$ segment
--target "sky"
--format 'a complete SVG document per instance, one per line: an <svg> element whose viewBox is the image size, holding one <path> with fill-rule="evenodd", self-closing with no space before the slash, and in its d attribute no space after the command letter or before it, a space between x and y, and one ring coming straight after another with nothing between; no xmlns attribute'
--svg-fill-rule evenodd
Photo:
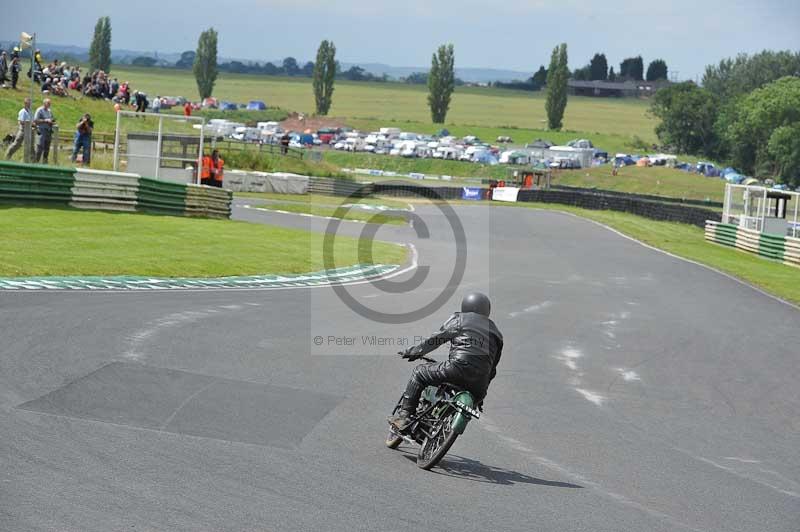
<svg viewBox="0 0 800 532"><path fill-rule="evenodd" d="M617 71L623 58L642 54L646 66L652 59L663 58L679 79L697 79L707 65L742 52L751 53L766 49L800 50L800 0L725 1L711 0L607 0L596 2L572 0L504 0L498 4L484 0L244 0L210 1L138 0L134 2L107 0L0 0L0 40L12 40L22 31L36 32L40 42L88 47L97 17L110 15L113 34L112 48L172 53L195 49L199 32L213 26L219 33L219 56L265 61L292 56L300 61L313 60L320 40L328 39L336 43L338 60L349 63L382 63L394 66L428 66L434 49L442 43L454 43L457 67L497 68L532 72L548 62L551 50L560 42L567 42L571 68L582 67L597 52L603 52Z"/></svg>

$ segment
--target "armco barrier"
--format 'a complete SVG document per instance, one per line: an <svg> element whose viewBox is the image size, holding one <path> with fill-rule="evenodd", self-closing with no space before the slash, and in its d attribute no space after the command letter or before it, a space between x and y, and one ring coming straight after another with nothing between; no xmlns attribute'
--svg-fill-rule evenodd
<svg viewBox="0 0 800 532"><path fill-rule="evenodd" d="M373 191L374 184L370 183L363 183L341 179L312 177L309 180L308 192L312 193L330 195L347 196L362 197L370 195Z"/></svg>
<svg viewBox="0 0 800 532"><path fill-rule="evenodd" d="M562 190L578 192L601 194L607 196L615 196L668 203L674 203L712 208L723 208L723 202L699 200L664 196L629 193L602 189L575 187L564 185L551 185L551 190Z"/></svg>
<svg viewBox="0 0 800 532"><path fill-rule="evenodd" d="M596 193L556 190L526 189L519 192L518 201L552 203L562 204L596 210L610 210L625 212L660 221L670 221L690 224L703 228L707 219L719 221L721 217L720 213L697 207L658 202L618 196L608 196Z"/></svg>
<svg viewBox="0 0 800 532"><path fill-rule="evenodd" d="M74 184L74 169L31 164L0 162L0 202L13 203L31 203L67 206L72 198L72 188Z"/></svg>
<svg viewBox="0 0 800 532"><path fill-rule="evenodd" d="M705 238L712 242L733 247L748 252L779 261L791 266L800 267L800 238L794 238L785 236L769 234L743 228L730 224L725 224L712 220L708 220L705 226Z"/></svg>
<svg viewBox="0 0 800 532"><path fill-rule="evenodd" d="M453 200L462 198L463 191L463 187L445 187L425 186L398 184L388 184L374 183L374 193L384 195L400 197L421 197L439 200Z"/></svg>
<svg viewBox="0 0 800 532"><path fill-rule="evenodd" d="M77 168L74 174L75 178L72 190L72 198L69 206L85 209L127 211L132 212L136 210L139 181L140 177L136 174L132 174Z"/></svg>

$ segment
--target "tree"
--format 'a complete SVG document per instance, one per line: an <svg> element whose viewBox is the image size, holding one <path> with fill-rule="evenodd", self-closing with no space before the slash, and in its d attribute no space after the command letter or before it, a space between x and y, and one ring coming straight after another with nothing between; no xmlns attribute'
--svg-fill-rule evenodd
<svg viewBox="0 0 800 532"><path fill-rule="evenodd" d="M336 62L335 57L336 49L334 43L323 39L318 49L313 71L313 80L312 82L316 105L316 113L322 115L327 115L332 103L332 95L334 91L334 81L336 73Z"/></svg>
<svg viewBox="0 0 800 532"><path fill-rule="evenodd" d="M303 76L312 77L315 69L315 63L310 61L307 61L303 67L302 66L301 72Z"/></svg>
<svg viewBox="0 0 800 532"><path fill-rule="evenodd" d="M289 76L294 76L298 74L300 70L297 62L295 58L291 57L286 57L283 61L282 65L284 73Z"/></svg>
<svg viewBox="0 0 800 532"><path fill-rule="evenodd" d="M642 81L644 72L643 61L641 56L636 56L636 57L624 59L620 65L620 69L618 77L620 77L624 80Z"/></svg>
<svg viewBox="0 0 800 532"><path fill-rule="evenodd" d="M668 70L667 65L665 61L661 59L657 59L650 62L648 66L646 76L646 80L649 81L666 80L668 76Z"/></svg>
<svg viewBox="0 0 800 532"><path fill-rule="evenodd" d="M732 162L746 173L753 175L766 175L778 177L783 181L795 185L800 184L800 78L793 76L787 76L770 83L737 100L731 119L724 128L726 139L729 144Z"/></svg>
<svg viewBox="0 0 800 532"><path fill-rule="evenodd" d="M428 101L431 113L433 123L444 123L448 111L452 93L455 85L454 66L454 48L452 44L441 45L436 52L432 56L431 68L428 77L428 86L429 90Z"/></svg>
<svg viewBox="0 0 800 532"><path fill-rule="evenodd" d="M607 80L608 72L608 65L606 57L604 54L596 53L590 61L590 80L599 80L603 81Z"/></svg>
<svg viewBox="0 0 800 532"><path fill-rule="evenodd" d="M412 84L428 84L428 74L423 72L415 72L404 78L405 83Z"/></svg>
<svg viewBox="0 0 800 532"><path fill-rule="evenodd" d="M100 55L101 69L106 72L110 72L111 62L111 28L110 19L107 15L104 19L104 22L101 35Z"/></svg>
<svg viewBox="0 0 800 532"><path fill-rule="evenodd" d="M109 17L99 17L96 23L92 40L89 51L89 56L90 70L103 70L107 72L110 70L111 60L111 52L110 48L111 42L111 29Z"/></svg>
<svg viewBox="0 0 800 532"><path fill-rule="evenodd" d="M138 56L132 60L131 64L135 66L148 67L153 67L157 62L156 58L145 56Z"/></svg>
<svg viewBox="0 0 800 532"><path fill-rule="evenodd" d="M611 82L615 82L617 80L617 76L614 70L614 69L612 65L609 69L607 80Z"/></svg>
<svg viewBox="0 0 800 532"><path fill-rule="evenodd" d="M571 74L572 79L580 81L591 81L591 69L590 65L586 65L582 67L574 70Z"/></svg>
<svg viewBox="0 0 800 532"><path fill-rule="evenodd" d="M754 55L740 54L734 59L729 58L720 61L718 65L710 65L706 67L702 82L703 86L709 90L722 105L739 96L744 95L784 76L800 76L800 52L782 51L777 52L766 50Z"/></svg>
<svg viewBox="0 0 800 532"><path fill-rule="evenodd" d="M280 74L281 70L280 68L271 62L266 62L260 70L266 75L273 76Z"/></svg>
<svg viewBox="0 0 800 532"><path fill-rule="evenodd" d="M357 65L355 65L345 71L340 73L341 77L348 80L353 81L364 81L371 77L370 74L366 73L365 69Z"/></svg>
<svg viewBox="0 0 800 532"><path fill-rule="evenodd" d="M547 76L547 71L543 65L540 65L540 67L537 71L532 77L532 83L534 87L534 90L539 90L546 84Z"/></svg>
<svg viewBox="0 0 800 532"><path fill-rule="evenodd" d="M181 69L187 69L192 68L195 60L196 52L194 51L184 51L181 55L180 59L175 63L175 67Z"/></svg>
<svg viewBox="0 0 800 532"><path fill-rule="evenodd" d="M217 68L217 48L218 34L212 27L200 34L193 67L193 71L197 84L200 98L204 99L211 96L218 73Z"/></svg>
<svg viewBox="0 0 800 532"><path fill-rule="evenodd" d="M567 84L569 76L567 49L566 42L554 48L551 57L550 66L547 72L547 92L545 106L548 119L548 129L560 130L562 126L564 112L567 104Z"/></svg>
<svg viewBox="0 0 800 532"><path fill-rule="evenodd" d="M679 153L696 154L713 154L717 148L718 139L715 132L715 123L717 116L717 108L711 93L689 81L673 85L658 91L654 95L650 110L652 114L661 119L661 123L656 128L656 132L661 142L672 147Z"/></svg>

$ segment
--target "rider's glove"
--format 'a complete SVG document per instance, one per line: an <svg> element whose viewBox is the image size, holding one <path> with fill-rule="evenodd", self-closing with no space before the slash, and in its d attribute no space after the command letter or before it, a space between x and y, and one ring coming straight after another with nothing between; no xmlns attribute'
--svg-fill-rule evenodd
<svg viewBox="0 0 800 532"><path fill-rule="evenodd" d="M407 359L411 361L415 360L419 357L412 354L412 350L408 350L399 351L398 354L400 354L402 358Z"/></svg>

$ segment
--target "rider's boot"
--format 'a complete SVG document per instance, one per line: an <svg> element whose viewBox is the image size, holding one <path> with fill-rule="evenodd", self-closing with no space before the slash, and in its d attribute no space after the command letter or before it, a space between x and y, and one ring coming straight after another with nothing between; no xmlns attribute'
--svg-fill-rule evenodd
<svg viewBox="0 0 800 532"><path fill-rule="evenodd" d="M388 417L388 421L393 427L399 431L405 430L410 424L413 413L416 409L416 405L412 405L408 397L404 397L400 409L396 414Z"/></svg>

